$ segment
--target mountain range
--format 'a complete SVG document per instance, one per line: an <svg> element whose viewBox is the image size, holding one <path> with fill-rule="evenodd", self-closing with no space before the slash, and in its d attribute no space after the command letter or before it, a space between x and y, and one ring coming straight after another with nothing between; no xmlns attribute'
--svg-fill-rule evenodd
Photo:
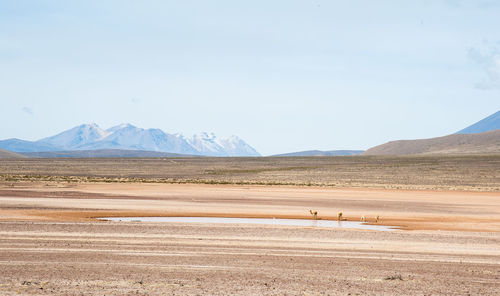
<svg viewBox="0 0 500 296"><path fill-rule="evenodd" d="M116 158L133 157L137 158L166 157L188 157L189 155L180 154L165 152L148 151L138 150L109 149L98 149L96 150L80 150L58 151L32 152L26 152L16 153L16 155L10 155L10 159L16 157L45 158ZM0 158L2 157L1 150L0 151ZM4 158L9 157L7 154ZM10 153L14 154L13 152Z"/></svg>
<svg viewBox="0 0 500 296"><path fill-rule="evenodd" d="M330 151L312 150L309 150L305 151L296 152L281 154L273 155L271 156L284 157L295 157L320 156L345 156L358 155L364 152L364 150L334 150Z"/></svg>
<svg viewBox="0 0 500 296"><path fill-rule="evenodd" d="M185 137L181 134L168 134L159 129L144 129L128 124L123 124L103 130L96 124L83 124L55 135L35 141L28 141L17 139L9 139L0 141L0 149L4 149L9 151L26 153L31 152L72 151L109 150L135 150L172 153L186 155L213 156L260 156L258 152L244 141L236 136L232 136L228 138L218 138L212 133L202 133L189 138Z"/></svg>
<svg viewBox="0 0 500 296"><path fill-rule="evenodd" d="M95 124L83 124L50 137L44 138L37 141L27 141L19 139L0 140L0 158L25 157L161 157L188 156L259 156L260 154L243 140L235 136L227 138L218 138L212 133L203 133L190 137L186 137L181 134L168 134L159 129L144 129L128 124L123 124L104 130ZM328 156L351 155L395 155L418 154L453 154L476 153L500 153L500 111L499 111L451 135L427 139L393 141L373 147L364 152L360 150L337 150L327 151L313 150L274 155L272 156Z"/></svg>

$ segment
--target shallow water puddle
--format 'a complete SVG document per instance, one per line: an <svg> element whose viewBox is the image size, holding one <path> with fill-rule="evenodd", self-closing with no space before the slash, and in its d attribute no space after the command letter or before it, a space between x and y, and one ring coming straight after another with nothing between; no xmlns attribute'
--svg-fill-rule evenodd
<svg viewBox="0 0 500 296"><path fill-rule="evenodd" d="M205 223L228 224L248 224L271 225L296 226L335 228L348 228L372 230L387 231L397 230L397 227L378 225L371 225L360 222L348 221L317 220L297 219L285 219L263 218L232 218L210 217L105 217L97 219L117 222L121 221L126 222L150 222L185 223Z"/></svg>

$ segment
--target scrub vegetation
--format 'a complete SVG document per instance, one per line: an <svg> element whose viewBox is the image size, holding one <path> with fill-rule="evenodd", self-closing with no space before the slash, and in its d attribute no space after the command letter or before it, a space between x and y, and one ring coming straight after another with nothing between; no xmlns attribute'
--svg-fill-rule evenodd
<svg viewBox="0 0 500 296"><path fill-rule="evenodd" d="M151 158L67 159L0 159L0 181L14 182L27 181L47 181L80 183L85 182L182 183L205 184L266 185L353 187L399 189L461 190L474 191L500 191L500 155L479 155L435 156L357 156L335 157L266 157L244 158Z"/></svg>

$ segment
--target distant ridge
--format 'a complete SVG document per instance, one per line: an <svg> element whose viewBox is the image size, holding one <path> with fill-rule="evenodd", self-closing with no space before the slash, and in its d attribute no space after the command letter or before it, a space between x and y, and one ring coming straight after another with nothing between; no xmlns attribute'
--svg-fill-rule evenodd
<svg viewBox="0 0 500 296"><path fill-rule="evenodd" d="M0 158L26 158L26 156L16 153L13 152L0 149Z"/></svg>
<svg viewBox="0 0 500 296"><path fill-rule="evenodd" d="M13 152L22 152L43 151L52 151L59 150L51 144L36 142L28 141L14 138L10 138L12 139L0 140L0 148L6 150ZM61 150L63 149L58 149Z"/></svg>
<svg viewBox="0 0 500 296"><path fill-rule="evenodd" d="M120 157L126 158L130 157L141 158L168 157L201 157L191 155L163 152L150 151L132 150L110 149L101 149L99 150L87 150L65 151L57 151L35 152L26 152L20 153L22 157L41 158L122 158Z"/></svg>
<svg viewBox="0 0 500 296"><path fill-rule="evenodd" d="M500 111L497 112L487 117L468 127L457 132L456 134L468 134L481 133L489 131L496 130L500 129Z"/></svg>
<svg viewBox="0 0 500 296"><path fill-rule="evenodd" d="M309 151L304 151L281 154L273 155L271 156L282 157L292 157L311 156L344 156L359 155L365 151L363 150L335 150L329 151L311 150L307 150Z"/></svg>
<svg viewBox="0 0 500 296"><path fill-rule="evenodd" d="M362 155L397 155L420 154L470 154L479 153L483 154L492 153L500 153L500 130L486 132L475 134L454 134L442 137L428 139L414 140L402 140L389 142L369 149Z"/></svg>

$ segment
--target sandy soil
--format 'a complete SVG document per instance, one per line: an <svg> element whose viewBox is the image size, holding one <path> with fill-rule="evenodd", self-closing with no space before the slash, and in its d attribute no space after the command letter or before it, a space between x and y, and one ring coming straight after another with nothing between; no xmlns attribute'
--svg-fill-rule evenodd
<svg viewBox="0 0 500 296"><path fill-rule="evenodd" d="M407 230L435 230L500 231L500 193L488 192L431 191L370 189L335 189L327 187L271 186L246 186L179 184L112 183L94 184L28 183L0 184L0 219L55 220L89 220L88 218L108 216L196 216L301 218L310 219L309 209L318 211L318 218L335 220L339 211L343 211L343 217L348 220L359 221L361 216L365 216L369 222L374 222L376 216L380 216L379 224L398 226Z"/></svg>
<svg viewBox="0 0 500 296"><path fill-rule="evenodd" d="M0 295L42 295L46 294L79 295L337 295L500 295L500 194L492 192L426 191L367 189L336 189L319 187L188 185L164 184L78 184L17 182L0 184ZM348 220L358 220L362 214L369 219L379 215L381 224L401 226L403 230L392 232L296 227L247 225L125 223L97 221L92 217L112 216L183 215L310 218L309 209L317 210L321 219L335 218L340 210Z"/></svg>

